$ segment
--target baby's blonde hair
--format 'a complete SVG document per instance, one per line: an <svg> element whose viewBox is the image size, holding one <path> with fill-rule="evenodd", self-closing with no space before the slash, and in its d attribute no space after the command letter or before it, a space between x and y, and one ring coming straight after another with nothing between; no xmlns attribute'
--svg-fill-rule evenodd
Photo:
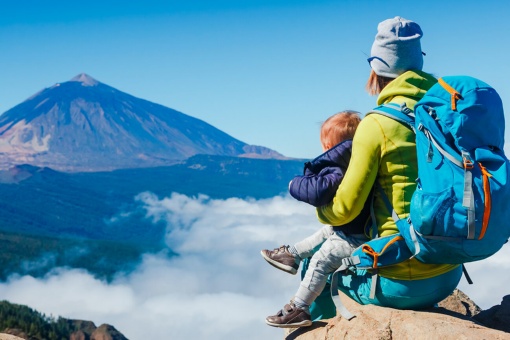
<svg viewBox="0 0 510 340"><path fill-rule="evenodd" d="M324 149L326 145L330 148L347 139L352 139L357 128L361 120L359 112L348 110L346 110L333 115L326 120L321 127L320 139Z"/></svg>

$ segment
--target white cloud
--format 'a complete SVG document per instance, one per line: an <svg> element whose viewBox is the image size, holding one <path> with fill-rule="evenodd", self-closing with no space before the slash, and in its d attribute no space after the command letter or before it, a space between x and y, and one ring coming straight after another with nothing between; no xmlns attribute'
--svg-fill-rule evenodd
<svg viewBox="0 0 510 340"><path fill-rule="evenodd" d="M287 197L276 197L264 200L244 200L238 199L216 200L203 196L192 198L177 194L161 199L149 193L143 193L136 198L147 209L148 217L156 221L166 221L168 225L167 245L181 255L169 258L164 254L146 255L141 265L129 275L118 277L111 284L98 280L85 271L57 269L40 280L29 277L11 277L6 283L0 284L0 298L26 305L46 314L94 321L96 325L109 322L131 339L224 339L241 337L247 339L281 339L284 331L265 325L264 320L267 315L273 314L290 300L299 284L299 278L274 269L263 260L259 253L262 248L273 248L283 244L291 244L320 228L314 214L314 208Z"/></svg>
<svg viewBox="0 0 510 340"><path fill-rule="evenodd" d="M155 221L164 221L168 224L167 245L181 256L169 258L163 253L145 256L142 264L133 272L126 276L120 276L110 283L95 279L85 271L57 269L40 280L29 277L11 277L6 283L0 284L0 298L27 305L48 315L59 315L70 318L92 320L98 325L102 323L112 324L130 339L229 339L233 338L256 339L281 339L284 331L265 325L264 318L280 309L298 289L299 278L277 270L266 264L259 254L260 249L277 247L282 244L292 244L320 228L312 207L287 197L278 197L262 200L242 200L236 198L217 200L202 196L192 198L177 194L161 199L150 193L142 193L136 199L147 209L148 217ZM468 270L475 284L468 287L463 279L460 288L484 309L500 303L502 297L510 293L507 283L510 278L510 246L506 244L499 253L490 259L467 265Z"/></svg>

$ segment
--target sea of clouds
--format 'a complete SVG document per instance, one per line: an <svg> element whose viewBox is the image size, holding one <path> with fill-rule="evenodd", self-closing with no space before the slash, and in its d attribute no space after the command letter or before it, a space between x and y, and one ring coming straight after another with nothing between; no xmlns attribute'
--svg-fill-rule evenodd
<svg viewBox="0 0 510 340"><path fill-rule="evenodd" d="M142 193L135 199L147 210L147 217L155 222L165 221L168 225L166 239L167 246L180 255L170 258L163 254L147 254L138 268L133 273L120 275L111 282L100 281L84 270L57 268L42 279L29 276L13 276L0 285L0 299L29 306L48 315L95 321L96 325L110 323L130 339L282 339L283 330L265 325L264 317L276 313L293 295L299 286L299 275L293 276L275 269L267 264L259 254L261 249L274 248L282 244L292 244L320 228L312 207L288 197L280 197L258 200L232 198L224 200L211 199L206 196L190 197L178 194L162 199L150 193ZM475 285L468 285L464 278L459 287L484 309L500 303L503 296L510 294L508 283L510 279L510 245L505 245L501 251L490 259L466 265Z"/></svg>

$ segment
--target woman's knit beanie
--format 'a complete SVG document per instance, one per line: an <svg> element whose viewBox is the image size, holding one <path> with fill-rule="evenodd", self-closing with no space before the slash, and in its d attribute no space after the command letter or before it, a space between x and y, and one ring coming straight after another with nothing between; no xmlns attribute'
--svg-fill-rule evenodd
<svg viewBox="0 0 510 340"><path fill-rule="evenodd" d="M392 19L388 19L378 24L378 30L371 51L371 56L368 60L372 68L377 75L394 78L409 70L422 70L423 62L423 54L421 48L420 40L423 34L419 24L398 16Z"/></svg>

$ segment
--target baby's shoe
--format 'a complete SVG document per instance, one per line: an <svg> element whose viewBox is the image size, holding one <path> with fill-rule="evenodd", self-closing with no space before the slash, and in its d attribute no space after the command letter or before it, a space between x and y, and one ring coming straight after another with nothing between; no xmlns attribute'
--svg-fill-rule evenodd
<svg viewBox="0 0 510 340"><path fill-rule="evenodd" d="M296 274L299 267L300 260L298 256L296 256L289 252L289 246L283 245L273 250L269 250L265 249L261 251L261 254L266 261L273 266L281 270L294 275Z"/></svg>
<svg viewBox="0 0 510 340"><path fill-rule="evenodd" d="M312 325L311 316L303 309L298 307L291 301L290 303L285 305L283 309L279 311L276 315L266 317L266 323L271 326L275 327L284 328L306 327Z"/></svg>

